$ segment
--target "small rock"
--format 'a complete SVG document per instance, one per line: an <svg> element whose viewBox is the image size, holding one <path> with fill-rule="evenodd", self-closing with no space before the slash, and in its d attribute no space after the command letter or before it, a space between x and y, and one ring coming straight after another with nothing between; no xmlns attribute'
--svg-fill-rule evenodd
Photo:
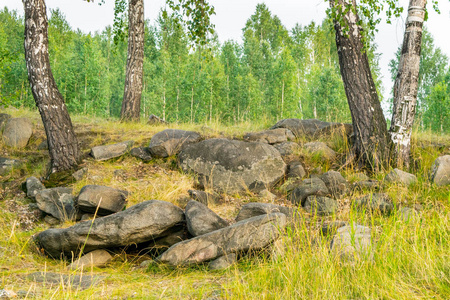
<svg viewBox="0 0 450 300"><path fill-rule="evenodd" d="M353 189L361 189L359 190L366 189L372 189L376 190L380 188L381 184L380 182L376 180L371 179L369 180L368 180L356 182L353 185Z"/></svg>
<svg viewBox="0 0 450 300"><path fill-rule="evenodd" d="M0 157L0 176L2 176L6 175L12 171L13 170L21 167L22 163L22 162L18 160Z"/></svg>
<svg viewBox="0 0 450 300"><path fill-rule="evenodd" d="M340 221L336 220L337 221L333 221L323 224L323 226L321 228L321 232L323 236L331 235L336 233L337 229L341 228L341 227L349 225L348 222L344 221Z"/></svg>
<svg viewBox="0 0 450 300"><path fill-rule="evenodd" d="M269 191L270 190L264 189L258 193L258 197L271 201L275 201L277 197L277 196Z"/></svg>
<svg viewBox="0 0 450 300"><path fill-rule="evenodd" d="M365 258L371 259L373 256L372 242L371 235L371 228L359 225L354 226L348 225L338 229L336 234L333 238L330 245L331 251L337 255L339 255L342 260L346 260L351 262Z"/></svg>
<svg viewBox="0 0 450 300"><path fill-rule="evenodd" d="M77 205L80 210L86 212L91 213L95 213L97 210L97 214L103 216L115 213L121 211L125 206L127 202L126 199L129 192L109 187L97 185L86 185L81 189L79 194L77 198Z"/></svg>
<svg viewBox="0 0 450 300"><path fill-rule="evenodd" d="M72 176L76 181L80 181L81 180L87 175L88 169L87 167L84 167L80 169L72 174Z"/></svg>
<svg viewBox="0 0 450 300"><path fill-rule="evenodd" d="M64 187L55 187L57 188L44 189L39 191L35 194L35 198L39 209L51 215L59 220L63 222L67 220L75 220L77 215L74 203L74 198L72 195L72 189Z"/></svg>
<svg viewBox="0 0 450 300"><path fill-rule="evenodd" d="M296 209L279 205L268 203L261 203L251 202L253 203L248 203L243 206L239 212L238 216L237 216L235 221L237 222L257 216L274 213L281 213L285 214L288 219L293 218L296 211Z"/></svg>
<svg viewBox="0 0 450 300"><path fill-rule="evenodd" d="M431 168L430 176L430 180L436 184L438 186L450 185L450 155L443 155L445 156L438 157L433 164Z"/></svg>
<svg viewBox="0 0 450 300"><path fill-rule="evenodd" d="M153 114L151 114L148 118L147 124L149 125L153 125L168 124L168 122L167 122L161 118Z"/></svg>
<svg viewBox="0 0 450 300"><path fill-rule="evenodd" d="M418 216L418 214L416 210L412 208L406 207L402 207L400 210L400 219L405 222L408 222L413 220L417 218Z"/></svg>
<svg viewBox="0 0 450 300"><path fill-rule="evenodd" d="M138 147L131 149L130 154L132 156L140 159L144 161L144 162L148 162L152 160L152 157L148 148L146 147Z"/></svg>
<svg viewBox="0 0 450 300"><path fill-rule="evenodd" d="M335 159L337 155L335 151L328 147L325 143L321 142L309 142L311 143L306 143L304 146L305 149L314 155L320 155L327 160L331 160L330 161Z"/></svg>
<svg viewBox="0 0 450 300"><path fill-rule="evenodd" d="M352 174L352 178L356 181L367 181L371 179L364 173L360 172Z"/></svg>
<svg viewBox="0 0 450 300"><path fill-rule="evenodd" d="M98 249L100 250L95 250L88 253L82 256L78 259L72 262L68 267L69 269L74 270L80 270L93 267L102 267L104 266L111 261L113 257L112 256L109 252L103 249Z"/></svg>
<svg viewBox="0 0 450 300"><path fill-rule="evenodd" d="M176 154L180 152L183 145L199 142L201 139L201 135L197 132L181 130L173 129L167 129L154 135L151 140L148 148L150 153L154 156L163 158L171 156Z"/></svg>
<svg viewBox="0 0 450 300"><path fill-rule="evenodd" d="M52 215L47 215L44 217L44 221L51 226L55 226L60 224L61 222L57 218L50 216Z"/></svg>
<svg viewBox="0 0 450 300"><path fill-rule="evenodd" d="M9 147L16 148L23 148L27 145L30 138L32 134L32 128L33 130L32 124L30 120L26 118L11 118L6 121L3 131L2 138L5 145Z"/></svg>
<svg viewBox="0 0 450 300"><path fill-rule="evenodd" d="M319 176L321 177L319 178L324 182L327 187L329 191L335 198L339 198L341 197L347 192L348 188L348 183L340 173L336 171L331 170Z"/></svg>
<svg viewBox="0 0 450 300"><path fill-rule="evenodd" d="M330 193L324 182L320 179L316 177L303 180L292 192L290 198L291 202L296 205L304 205L307 197L312 195L321 196L326 196Z"/></svg>
<svg viewBox="0 0 450 300"><path fill-rule="evenodd" d="M245 134L243 138L246 141L254 142L258 142L272 144L287 142L287 141L294 140L295 138L294 134L288 129L284 128L276 128L278 129L264 130L266 131L257 132L253 132Z"/></svg>
<svg viewBox="0 0 450 300"><path fill-rule="evenodd" d="M185 213L188 231L195 237L223 228L229 225L228 223L203 204L192 199L186 206Z"/></svg>
<svg viewBox="0 0 450 300"><path fill-rule="evenodd" d="M323 215L327 215L335 213L337 211L338 205L336 200L326 197L311 196L307 197L303 207L308 213L312 214Z"/></svg>
<svg viewBox="0 0 450 300"><path fill-rule="evenodd" d="M96 285L102 281L106 276L90 275L85 274L79 275L68 275L59 273L47 272L36 272L28 275L27 278L32 281L44 284L50 286L58 286L62 284L66 287L70 287L83 290Z"/></svg>
<svg viewBox="0 0 450 300"><path fill-rule="evenodd" d="M237 255L234 253L230 253L225 255L224 255L217 258L216 259L209 262L208 267L211 270L220 270L225 269L231 266L237 262Z"/></svg>
<svg viewBox="0 0 450 300"><path fill-rule="evenodd" d="M388 173L385 177L385 181L391 183L399 183L405 185L409 185L413 184L417 182L417 177L414 175L403 171L397 168Z"/></svg>
<svg viewBox="0 0 450 300"><path fill-rule="evenodd" d="M299 178L301 179L306 176L306 173L304 168L300 162L296 161L290 163L288 169L288 177L291 178Z"/></svg>
<svg viewBox="0 0 450 300"><path fill-rule="evenodd" d="M36 194L40 191L44 189L45 189L45 187L40 181L38 178L32 176L32 177L27 178L25 183L26 187L27 198L28 197L32 199L35 199Z"/></svg>
<svg viewBox="0 0 450 300"><path fill-rule="evenodd" d="M91 150L91 154L94 159L100 161L108 160L114 158L121 156L129 151L134 143L134 141L127 141L119 143L109 145L99 146L93 147Z"/></svg>
<svg viewBox="0 0 450 300"><path fill-rule="evenodd" d="M195 190L188 190L189 195L192 199L197 201L207 206L210 204L219 204L221 199L220 195L204 192L205 191Z"/></svg>
<svg viewBox="0 0 450 300"><path fill-rule="evenodd" d="M292 155L293 155L297 152L299 152L301 148L300 147L297 143L293 142L284 142L282 143L274 144L273 146L278 150L280 154L283 158L287 158Z"/></svg>
<svg viewBox="0 0 450 300"><path fill-rule="evenodd" d="M387 194L381 193L373 193L375 194L371 194L360 197L354 200L354 202L357 208L368 209L371 211L378 211L382 213L383 214L389 214L393 210L393 206L392 202L390 198Z"/></svg>
<svg viewBox="0 0 450 300"><path fill-rule="evenodd" d="M95 214L82 214L80 221L92 220L94 218Z"/></svg>

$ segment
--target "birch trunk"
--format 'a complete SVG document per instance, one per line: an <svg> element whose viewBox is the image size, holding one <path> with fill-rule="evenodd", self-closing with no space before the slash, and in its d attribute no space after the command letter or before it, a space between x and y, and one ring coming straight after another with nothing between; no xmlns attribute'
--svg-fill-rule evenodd
<svg viewBox="0 0 450 300"><path fill-rule="evenodd" d="M335 20L334 24L336 35L336 42L339 58L340 70L352 118L353 127L355 136L355 151L360 163L370 168L371 170L376 171L389 164L390 146L390 137L372 76L367 56L362 41L362 28L358 25L359 19L357 13L351 9L343 16L344 26L343 28L339 22ZM346 5L352 5L354 9L356 6L355 0L330 0L330 7L346 7Z"/></svg>
<svg viewBox="0 0 450 300"><path fill-rule="evenodd" d="M121 111L121 120L130 121L140 121L140 110L143 79L144 38L144 5L143 0L129 0L129 20L128 43L128 49L125 84L124 94Z"/></svg>
<svg viewBox="0 0 450 300"><path fill-rule="evenodd" d="M397 166L404 166L409 167L410 155L412 125L413 125L417 101L417 97L419 78L420 57L422 37L422 30L425 14L426 0L410 0L402 49L398 69L398 71L394 86L394 104L390 130L391 136L394 146L394 154Z"/></svg>
<svg viewBox="0 0 450 300"><path fill-rule="evenodd" d="M28 76L33 96L41 116L47 137L50 159L51 159L49 174L69 170L78 166L80 153L79 148L70 117L64 102L63 98L58 89L51 71L48 50L48 23L46 13L46 8L44 0L24 0L25 22L25 36L24 43L26 64L28 72Z"/></svg>

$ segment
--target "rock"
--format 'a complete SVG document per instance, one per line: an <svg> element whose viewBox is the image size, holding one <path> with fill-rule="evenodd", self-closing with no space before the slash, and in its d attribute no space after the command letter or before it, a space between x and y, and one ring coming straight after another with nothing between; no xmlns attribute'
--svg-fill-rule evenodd
<svg viewBox="0 0 450 300"><path fill-rule="evenodd" d="M319 178L324 182L328 189L331 194L332 195L336 198L340 198L342 196L347 192L348 188L348 183L345 179L340 173L336 171L331 170L319 176L321 177Z"/></svg>
<svg viewBox="0 0 450 300"><path fill-rule="evenodd" d="M237 255L234 253L230 253L219 257L214 260L210 261L208 264L208 268L211 270L220 270L225 269L231 266L237 262Z"/></svg>
<svg viewBox="0 0 450 300"><path fill-rule="evenodd" d="M306 172L304 168L300 162L296 161L292 162L291 162L288 167L288 177L291 178L299 178L301 179L306 176Z"/></svg>
<svg viewBox="0 0 450 300"><path fill-rule="evenodd" d="M310 196L306 198L303 208L309 213L312 214L323 215L327 215L336 213L338 206L338 204L336 200L331 198L325 197L314 196Z"/></svg>
<svg viewBox="0 0 450 300"><path fill-rule="evenodd" d="M0 157L0 176L3 176L8 174L13 170L17 168L20 168L22 164L22 162L18 160Z"/></svg>
<svg viewBox="0 0 450 300"><path fill-rule="evenodd" d="M194 237L202 235L228 226L229 224L224 220L203 204L192 199L186 206L185 211L186 221L188 230Z"/></svg>
<svg viewBox="0 0 450 300"><path fill-rule="evenodd" d="M197 201L207 206L211 204L219 204L222 198L218 195L198 190L188 190L189 195L192 199Z"/></svg>
<svg viewBox="0 0 450 300"><path fill-rule="evenodd" d="M269 191L270 190L264 189L258 193L258 197L271 201L275 201L277 197L277 196Z"/></svg>
<svg viewBox="0 0 450 300"><path fill-rule="evenodd" d="M53 226L59 225L61 222L57 218L53 217L50 215L46 215L44 218L44 220L48 225Z"/></svg>
<svg viewBox="0 0 450 300"><path fill-rule="evenodd" d="M27 276L28 279L35 282L44 284L48 286L58 286L62 285L66 287L70 287L83 290L95 285L101 282L106 276L90 275L85 274L77 275L72 274L68 275L60 273L46 272L36 272L28 275Z"/></svg>
<svg viewBox="0 0 450 300"><path fill-rule="evenodd" d="M416 210L412 208L408 207L402 207L400 210L400 220L407 222L411 221L417 218L418 216L418 214Z"/></svg>
<svg viewBox="0 0 450 300"><path fill-rule="evenodd" d="M11 118L6 121L3 131L2 139L5 145L9 147L16 148L23 148L27 145L30 138L32 134L32 128L33 130L32 124L30 120L26 118Z"/></svg>
<svg viewBox="0 0 450 300"><path fill-rule="evenodd" d="M337 229L338 229L349 224L345 221L341 221L335 220L337 221L333 221L323 224L321 231L322 235L326 236L328 235L332 235L336 234Z"/></svg>
<svg viewBox="0 0 450 300"><path fill-rule="evenodd" d="M430 180L436 184L437 186L450 185L450 155L443 155L445 156L438 157L435 161L431 168L430 176Z"/></svg>
<svg viewBox="0 0 450 300"><path fill-rule="evenodd" d="M367 209L371 211L378 211L384 214L389 214L393 209L393 205L392 205L390 197L386 194L382 193L373 193L375 194L371 194L360 197L355 199L354 202L357 207L361 209Z"/></svg>
<svg viewBox="0 0 450 300"><path fill-rule="evenodd" d="M112 256L109 252L103 249L98 249L100 250L95 250L88 253L82 256L76 260L71 263L68 267L69 269L74 270L81 270L93 267L102 267L104 266L111 261L113 257Z"/></svg>
<svg viewBox="0 0 450 300"><path fill-rule="evenodd" d="M122 142L115 144L100 146L93 147L91 150L91 154L95 160L102 161L107 160L121 156L129 151L134 143L134 141L124 141L126 142Z"/></svg>
<svg viewBox="0 0 450 300"><path fill-rule="evenodd" d="M140 159L144 161L144 162L148 162L152 160L152 157L148 148L146 147L138 147L131 149L130 154L132 156Z"/></svg>
<svg viewBox="0 0 450 300"><path fill-rule="evenodd" d="M37 150L48 150L48 143L46 139L44 140L37 146Z"/></svg>
<svg viewBox="0 0 450 300"><path fill-rule="evenodd" d="M333 238L330 245L331 251L337 255L339 255L342 260L354 261L358 259L368 258L370 259L373 255L372 247L371 228L359 225L354 226L348 225L343 227L338 228L336 234Z"/></svg>
<svg viewBox="0 0 450 300"><path fill-rule="evenodd" d="M295 138L294 134L288 129L284 128L276 128L278 129L264 130L266 131L248 133L243 136L245 137L243 137L245 141L254 142L258 142L272 144L281 143L289 141L294 140Z"/></svg>
<svg viewBox="0 0 450 300"><path fill-rule="evenodd" d="M357 173L353 173L351 177L356 181L367 181L371 179L364 173L360 172L359 172Z"/></svg>
<svg viewBox="0 0 450 300"><path fill-rule="evenodd" d="M328 123L330 124L326 126L319 129L315 132L315 136L316 138L320 137L324 137L324 136L336 134L344 136L349 136L353 134L353 126L352 124L344 123Z"/></svg>
<svg viewBox="0 0 450 300"><path fill-rule="evenodd" d="M253 203L248 203L243 206L239 212L235 220L237 222L257 216L275 213L280 213L285 214L288 219L292 219L296 211L296 209L274 204L268 203L261 203L251 202Z"/></svg>
<svg viewBox="0 0 450 300"><path fill-rule="evenodd" d="M250 191L257 192L270 187L278 181L284 176L286 166L279 153L273 146L267 144L224 139L209 139L195 144L191 144L185 147L179 154L179 165L186 172L193 172L198 175L200 184L204 186L211 186L217 191L230 193Z"/></svg>
<svg viewBox="0 0 450 300"><path fill-rule="evenodd" d="M296 188L292 192L290 198L291 202L295 205L301 205L303 206L305 202L307 197L315 195L316 196L325 196L329 195L329 191L324 182L320 179L316 177L306 179L299 183Z"/></svg>
<svg viewBox="0 0 450 300"><path fill-rule="evenodd" d="M73 253L78 254L82 247L87 252L99 249L124 246L141 243L154 240L161 237L167 236L178 230L177 226L184 223L184 214L182 210L174 205L168 202L156 200L151 200L142 202L123 211L91 221L84 221L67 228L57 229L49 229L40 233L36 237L36 241L39 247L43 249L45 253L54 258L58 258L62 255L71 257Z"/></svg>
<svg viewBox="0 0 450 300"><path fill-rule="evenodd" d="M397 183L405 185L415 184L413 183L417 182L417 177L414 175L403 171L397 168L388 173L385 177L385 181L391 183Z"/></svg>
<svg viewBox="0 0 450 300"><path fill-rule="evenodd" d="M150 153L154 156L163 158L171 156L179 153L183 146L192 143L198 143L201 139L201 135L197 132L181 130L173 129L167 129L154 135L151 140L148 148Z"/></svg>
<svg viewBox="0 0 450 300"><path fill-rule="evenodd" d="M41 182L40 180L35 177L30 177L28 178L27 178L25 183L27 196L28 197L32 199L35 199L36 194L40 191L44 189L45 189L45 187Z"/></svg>
<svg viewBox="0 0 450 300"><path fill-rule="evenodd" d="M238 222L222 229L175 244L160 256L156 259L160 262L173 266L185 266L209 261L230 253L236 253L259 250L266 247L279 237L280 231L284 230L286 223L286 215L280 213L258 216Z"/></svg>
<svg viewBox="0 0 450 300"><path fill-rule="evenodd" d="M298 119L285 119L277 122L271 129L282 128L286 128L292 131L292 132L296 137L300 137L305 136L310 138L314 137L317 131L332 124L332 123L322 121L315 119L304 119L306 120Z"/></svg>
<svg viewBox="0 0 450 300"><path fill-rule="evenodd" d="M325 143L321 142L311 142L305 144L304 147L306 150L314 155L319 155L326 159L327 160L334 160L336 157L336 152L327 146Z"/></svg>
<svg viewBox="0 0 450 300"><path fill-rule="evenodd" d="M77 198L77 205L80 210L86 212L91 213L95 213L98 207L97 215L103 216L115 213L120 211L124 208L127 203L126 199L129 193L126 191L104 186L96 185L86 185L81 189L79 194Z"/></svg>
<svg viewBox="0 0 450 300"><path fill-rule="evenodd" d="M74 181L79 181L81 180L87 175L88 169L87 167L84 167L80 169L72 174L72 177L76 180Z"/></svg>
<svg viewBox="0 0 450 300"><path fill-rule="evenodd" d="M4 113L0 113L0 135L3 131L4 127L5 126L7 121L10 119L11 119L11 115Z"/></svg>
<svg viewBox="0 0 450 300"><path fill-rule="evenodd" d="M163 250L163 251L167 249L175 244L187 239L191 237L189 233L185 227L181 227L181 229L166 236L155 240L150 243L149 248Z"/></svg>
<svg viewBox="0 0 450 300"><path fill-rule="evenodd" d="M64 223L67 220L75 220L77 215L74 203L74 198L72 195L72 189L65 187L58 187L54 188L45 189L41 190L35 194L35 198L39 209L51 215Z"/></svg>
<svg viewBox="0 0 450 300"><path fill-rule="evenodd" d="M273 145L279 152L282 157L286 158L290 156L296 154L294 153L300 151L301 148L300 147L297 143L293 142L284 142L282 143L281 143Z"/></svg>
<svg viewBox="0 0 450 300"><path fill-rule="evenodd" d="M81 217L80 221L92 220L93 219L95 215L93 214L82 214Z"/></svg>
<svg viewBox="0 0 450 300"><path fill-rule="evenodd" d="M161 118L153 114L151 114L148 118L147 124L149 125L153 125L168 124L168 122L167 122Z"/></svg>
<svg viewBox="0 0 450 300"><path fill-rule="evenodd" d="M368 180L356 182L353 185L353 189L379 189L381 185L381 183L380 182L376 180L375 180L372 179Z"/></svg>

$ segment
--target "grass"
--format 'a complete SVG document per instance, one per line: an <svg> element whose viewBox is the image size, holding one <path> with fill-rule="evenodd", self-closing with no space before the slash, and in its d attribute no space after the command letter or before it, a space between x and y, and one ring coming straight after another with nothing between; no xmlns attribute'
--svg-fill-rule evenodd
<svg viewBox="0 0 450 300"><path fill-rule="evenodd" d="M274 257L263 253L242 259L237 265L223 271L208 271L205 266L171 269L160 266L138 267L142 259L126 252L118 253L112 263L105 268L95 268L85 271L84 275L97 275L105 277L99 284L83 291L62 284L52 286L31 282L25 275L33 272L44 271L72 276L79 273L66 269L68 262L52 260L40 255L32 241L33 235L50 227L44 222L38 220L27 208L30 202L20 190L20 184L29 176L42 177L49 159L44 151L34 150L45 137L37 112L11 109L6 111L14 116L25 116L33 120L35 130L33 138L24 150L13 150L0 146L0 155L28 161L25 168L2 178L0 186L0 288L19 292L28 299L198 299L319 299L450 299L450 193L448 187L437 187L428 182L428 174L435 157L447 152L450 136L414 132L412 151L415 163L411 166L419 181L409 187L393 184L385 184L383 190L392 197L395 207L394 212L389 216L358 211L351 207L351 200L371 191L357 191L340 200L340 211L335 216L319 217L306 215L284 234L285 254ZM187 195L187 190L194 187L194 177L179 171L174 158L143 163L128 155L105 162L96 162L86 157L83 163L88 169L88 176L72 185L75 195L85 184L100 184L130 191L129 206L152 198L179 204L177 200ZM147 145L152 135L166 128L162 126L148 126L144 124L128 124L82 116L74 116L73 120L84 154L93 146L133 139L138 146ZM371 228L373 241L373 259L362 259L353 263L340 260L329 251L330 237L321 236L319 229L322 223L333 219L366 225ZM229 128L215 122L207 125L189 124L170 125L170 127L198 131L210 137L240 137L246 132L269 128L269 123L254 124L244 123ZM223 217L232 221L243 203L258 200L254 195L227 196L225 203L211 208ZM337 168L335 164L301 150L294 157L302 162L310 175L318 165L325 171ZM423 207L418 217L407 220L402 219L400 212L402 205L411 207L418 203ZM332 148L340 153L349 148L344 139L334 136L323 140ZM356 170L351 167L340 170L344 177L353 181ZM387 171L371 177L382 181ZM284 203L284 195L278 192L278 203Z"/></svg>

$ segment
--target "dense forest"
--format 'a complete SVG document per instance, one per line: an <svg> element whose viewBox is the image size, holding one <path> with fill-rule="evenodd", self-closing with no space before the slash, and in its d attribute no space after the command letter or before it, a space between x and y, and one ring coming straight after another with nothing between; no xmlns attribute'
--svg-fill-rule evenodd
<svg viewBox="0 0 450 300"><path fill-rule="evenodd" d="M261 119L274 120L291 117L302 118L316 118L328 121L350 122L351 118L339 69L334 33L330 20L326 19L321 24L297 25L290 30L283 26L278 17L273 15L264 4L259 4L243 30L243 42L229 41L220 44L216 35L206 47L192 44L184 27L177 19L169 14L161 14L154 24L147 20L145 29L144 76L141 111L144 118L155 113L170 122L200 122L217 121L229 123ZM86 33L71 28L60 10L49 10L49 48L52 71L60 91L65 99L69 112L115 118L119 116L123 95L127 49L126 29L121 36L115 28L107 27L102 32ZM450 132L450 71L447 58L439 48L434 47L432 35L425 30L423 43L418 100L418 124L423 128L443 132ZM24 57L23 41L24 31L23 16L4 7L0 12L0 101L7 105L30 107L36 106L29 87ZM372 38L368 38L368 55L378 89L382 90L376 47ZM396 74L397 61L391 61L391 74ZM127 18L123 17L125 28Z"/></svg>

